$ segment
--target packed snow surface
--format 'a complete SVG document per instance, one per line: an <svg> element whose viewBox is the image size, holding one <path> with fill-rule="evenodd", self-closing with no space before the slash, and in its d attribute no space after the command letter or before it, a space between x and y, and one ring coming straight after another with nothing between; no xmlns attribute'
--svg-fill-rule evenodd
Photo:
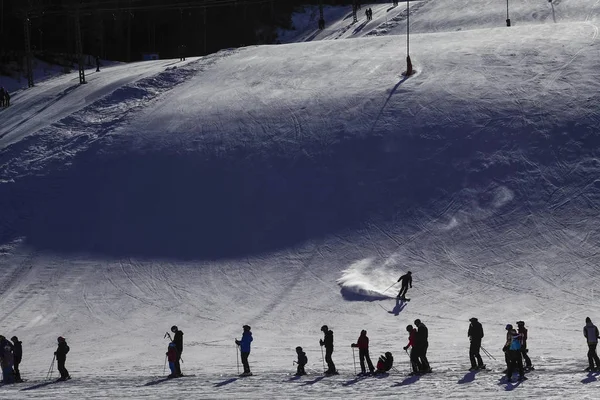
<svg viewBox="0 0 600 400"><path fill-rule="evenodd" d="M600 168L600 42L598 34L599 1L514 2L514 27L504 27L505 9L492 10L490 1L411 1L411 57L417 74L405 79L404 2L392 10L388 4L373 4L374 19L357 34L347 9L327 9L332 17L325 32L297 31L293 43L228 50L183 62L168 60L107 67L79 87L71 75L52 79L14 95L11 107L0 112L0 335L22 339L25 353L20 370L28 382L0 387L1 399L163 398L501 398L597 398L598 374L585 373L587 346L581 332L586 316L600 323L595 306L598 299ZM502 383L504 326L523 319L529 329L529 353L536 368L524 383ZM373 362L385 350L394 353L396 370L381 378L356 379L351 346L364 328L368 331ZM434 374L409 377L406 326L419 317L429 328L429 358ZM485 359L490 371L469 374L467 331L470 317L478 317L485 330L483 345L496 359ZM184 332L183 372L190 377L165 381L166 332L174 324ZM67 365L73 380L55 384L45 382L59 334L71 345ZM243 324L251 325L254 338L250 360L254 377L237 378L235 338L240 338ZM322 377L321 327L325 323L334 331L338 376ZM398 277L410 269L414 278L409 303L395 301ZM294 378L295 346L302 346L309 357L308 377Z"/></svg>

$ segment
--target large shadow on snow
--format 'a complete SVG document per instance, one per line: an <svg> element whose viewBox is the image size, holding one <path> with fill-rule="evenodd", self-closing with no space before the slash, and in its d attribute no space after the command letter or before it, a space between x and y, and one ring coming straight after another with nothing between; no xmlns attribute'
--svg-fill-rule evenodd
<svg viewBox="0 0 600 400"><path fill-rule="evenodd" d="M482 205L494 203L494 188L506 185L520 198L530 196L528 204L547 204L552 189L544 187L549 173L558 160L564 165L593 155L600 143L595 133L581 127L559 128L555 134L541 135L537 132L473 132L467 127L442 128L437 125L407 134L373 133L366 137L345 137L341 132L336 143L324 145L314 138L298 147L264 149L265 144L243 145L223 151L218 143L202 143L202 150L187 149L176 152L169 149L127 150L136 147L131 142L111 143L100 140L73 158L68 166L48 164L44 171L0 185L0 240L5 243L19 237L26 237L27 244L39 250L63 253L84 253L112 257L132 256L179 259L214 259L239 257L283 248L311 239L350 229L362 228L365 221L376 219L406 227L412 220L443 212L452 196L468 187L471 191L470 201ZM23 141L0 152L0 166L34 144ZM586 186L586 201L598 197L598 184ZM557 174L552 177L552 188L564 186L563 176ZM568 180L576 179L578 171L569 170ZM544 169L545 179L540 179L540 165L550 167ZM589 176L589 171L580 171L582 176Z"/></svg>

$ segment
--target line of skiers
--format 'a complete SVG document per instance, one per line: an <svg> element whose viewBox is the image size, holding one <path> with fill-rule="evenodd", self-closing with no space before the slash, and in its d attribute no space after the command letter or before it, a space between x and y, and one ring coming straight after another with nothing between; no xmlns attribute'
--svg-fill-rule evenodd
<svg viewBox="0 0 600 400"><path fill-rule="evenodd" d="M11 97L9 92L2 87L0 87L0 107L1 107L5 108L10 106L10 99Z"/></svg>

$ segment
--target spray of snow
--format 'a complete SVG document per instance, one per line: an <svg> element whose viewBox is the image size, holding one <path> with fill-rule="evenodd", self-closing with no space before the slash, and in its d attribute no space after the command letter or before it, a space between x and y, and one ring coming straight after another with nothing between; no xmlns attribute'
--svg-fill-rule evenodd
<svg viewBox="0 0 600 400"><path fill-rule="evenodd" d="M390 286L390 282L394 282L395 278L391 277L390 271L385 267L391 262L389 258L383 265L375 265L375 260L370 258L357 261L344 270L341 277L336 281L341 288L340 291L344 299L351 301L373 301L394 298L394 289L385 290Z"/></svg>

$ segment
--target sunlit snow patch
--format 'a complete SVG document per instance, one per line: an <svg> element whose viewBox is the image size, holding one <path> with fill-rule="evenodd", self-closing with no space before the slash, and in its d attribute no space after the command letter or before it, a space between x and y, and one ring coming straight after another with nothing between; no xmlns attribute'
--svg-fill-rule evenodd
<svg viewBox="0 0 600 400"><path fill-rule="evenodd" d="M389 288L389 293L384 293L386 286L381 286L380 283L384 283L389 281L389 274L381 269L376 269L373 265L373 259L366 259L355 262L347 269L343 271L342 277L337 280L338 285L341 287L340 291L344 299L351 301L373 301L394 298L394 290ZM390 286L393 281L387 286Z"/></svg>

